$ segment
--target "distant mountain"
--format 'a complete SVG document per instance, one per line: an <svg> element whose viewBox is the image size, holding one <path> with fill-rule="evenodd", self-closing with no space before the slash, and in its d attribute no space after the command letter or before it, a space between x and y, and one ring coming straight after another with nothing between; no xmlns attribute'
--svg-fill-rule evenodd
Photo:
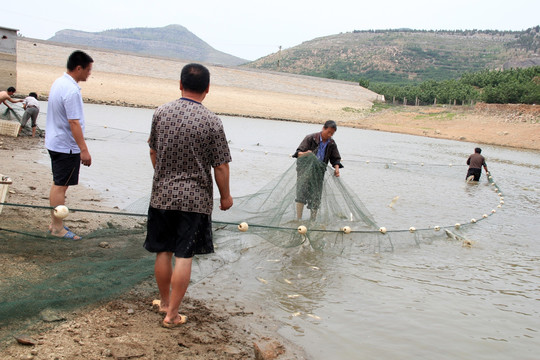
<svg viewBox="0 0 540 360"><path fill-rule="evenodd" d="M354 81L365 81L399 84L419 82L427 80L443 80L457 78L466 72L474 72L485 69L502 69L504 65L515 66L538 63L535 59L540 59L540 25L524 31L469 30L463 31L426 31L405 29L391 30L356 31L318 38L267 56L245 65L247 67Z"/></svg>
<svg viewBox="0 0 540 360"><path fill-rule="evenodd" d="M139 28L115 29L92 33L74 30L60 30L49 41L102 48L148 55L167 57L179 59L231 66L247 63L249 61L216 50L181 25L171 25L160 28Z"/></svg>

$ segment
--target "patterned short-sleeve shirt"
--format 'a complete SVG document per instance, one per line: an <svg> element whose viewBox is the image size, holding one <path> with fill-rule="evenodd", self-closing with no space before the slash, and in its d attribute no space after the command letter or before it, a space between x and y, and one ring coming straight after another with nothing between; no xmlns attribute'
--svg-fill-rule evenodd
<svg viewBox="0 0 540 360"><path fill-rule="evenodd" d="M182 98L160 106L154 113L149 141L150 148L156 151L156 160L150 205L155 208L165 210L178 210L211 215L213 204L213 185L211 168L227 163L232 160L228 144L221 119L200 103L188 99Z"/></svg>

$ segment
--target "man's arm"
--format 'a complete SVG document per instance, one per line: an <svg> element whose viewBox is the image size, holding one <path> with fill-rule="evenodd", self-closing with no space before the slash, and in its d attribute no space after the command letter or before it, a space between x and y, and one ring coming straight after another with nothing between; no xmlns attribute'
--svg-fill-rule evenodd
<svg viewBox="0 0 540 360"><path fill-rule="evenodd" d="M296 157L301 157L309 154L313 152L310 150L308 150L304 152L298 151L296 155L298 156Z"/></svg>
<svg viewBox="0 0 540 360"><path fill-rule="evenodd" d="M339 169L344 167L341 163L341 157L338 149L336 144L332 142L332 147L328 150L332 151L330 153L330 162L335 170L334 173L335 176L338 177L340 176L340 173Z"/></svg>
<svg viewBox="0 0 540 360"><path fill-rule="evenodd" d="M335 171L334 169L334 173L335 177L339 177L340 175L340 170L339 172L340 167L337 163L334 167Z"/></svg>
<svg viewBox="0 0 540 360"><path fill-rule="evenodd" d="M80 155L81 159L81 163L86 166L90 166L92 161L89 151L84 138L83 132L78 119L71 119L68 120L72 134L81 152Z"/></svg>
<svg viewBox="0 0 540 360"><path fill-rule="evenodd" d="M220 193L220 209L224 211L232 207L233 205L233 200L230 194L229 183L229 163L225 163L218 166L214 167L214 175L216 183Z"/></svg>
<svg viewBox="0 0 540 360"><path fill-rule="evenodd" d="M292 157L295 158L301 157L306 155L312 153L311 148L312 148L312 144L310 142L312 136L311 135L307 135L302 141L298 147L296 151Z"/></svg>
<svg viewBox="0 0 540 360"><path fill-rule="evenodd" d="M155 170L156 162L157 151L151 148L150 149L150 157L152 165L152 166Z"/></svg>
<svg viewBox="0 0 540 360"><path fill-rule="evenodd" d="M12 109L7 103L7 101L10 101L12 103L16 103L24 101L23 99L14 99L8 96L2 103L7 107L7 108Z"/></svg>

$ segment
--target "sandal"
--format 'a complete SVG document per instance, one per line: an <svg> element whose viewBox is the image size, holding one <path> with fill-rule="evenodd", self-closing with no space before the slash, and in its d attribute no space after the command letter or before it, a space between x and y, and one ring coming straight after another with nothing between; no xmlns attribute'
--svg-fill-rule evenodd
<svg viewBox="0 0 540 360"><path fill-rule="evenodd" d="M161 301L158 299L154 299L152 303L152 308L160 314L166 314L167 312L166 308L165 310L161 309Z"/></svg>
<svg viewBox="0 0 540 360"><path fill-rule="evenodd" d="M171 329L178 327L186 323L187 321L187 316L180 314L178 314L178 317L180 317L180 321L178 322L168 322L164 320L161 323L162 327L166 328Z"/></svg>
<svg viewBox="0 0 540 360"><path fill-rule="evenodd" d="M83 238L70 231L69 229L64 236L62 238L69 240L80 240Z"/></svg>

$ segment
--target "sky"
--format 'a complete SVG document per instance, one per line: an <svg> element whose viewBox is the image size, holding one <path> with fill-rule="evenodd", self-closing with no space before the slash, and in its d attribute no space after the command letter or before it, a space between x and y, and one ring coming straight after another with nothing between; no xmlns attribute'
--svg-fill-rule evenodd
<svg viewBox="0 0 540 360"><path fill-rule="evenodd" d="M447 2L428 0L383 0L375 1L343 0L271 0L262 2L255 0L206 0L200 1L166 0L141 1L135 0L96 0L90 1L26 0L22 2L7 2L1 7L0 26L19 30L19 34L26 37L47 40L58 31L66 29L95 32L111 29L142 27L156 28L174 24L181 25L217 50L248 60L255 60L278 51L280 46L284 49L292 47L315 38L360 30L373 30L405 28L427 30L507 30L518 31L540 25L540 0L452 0Z"/></svg>

